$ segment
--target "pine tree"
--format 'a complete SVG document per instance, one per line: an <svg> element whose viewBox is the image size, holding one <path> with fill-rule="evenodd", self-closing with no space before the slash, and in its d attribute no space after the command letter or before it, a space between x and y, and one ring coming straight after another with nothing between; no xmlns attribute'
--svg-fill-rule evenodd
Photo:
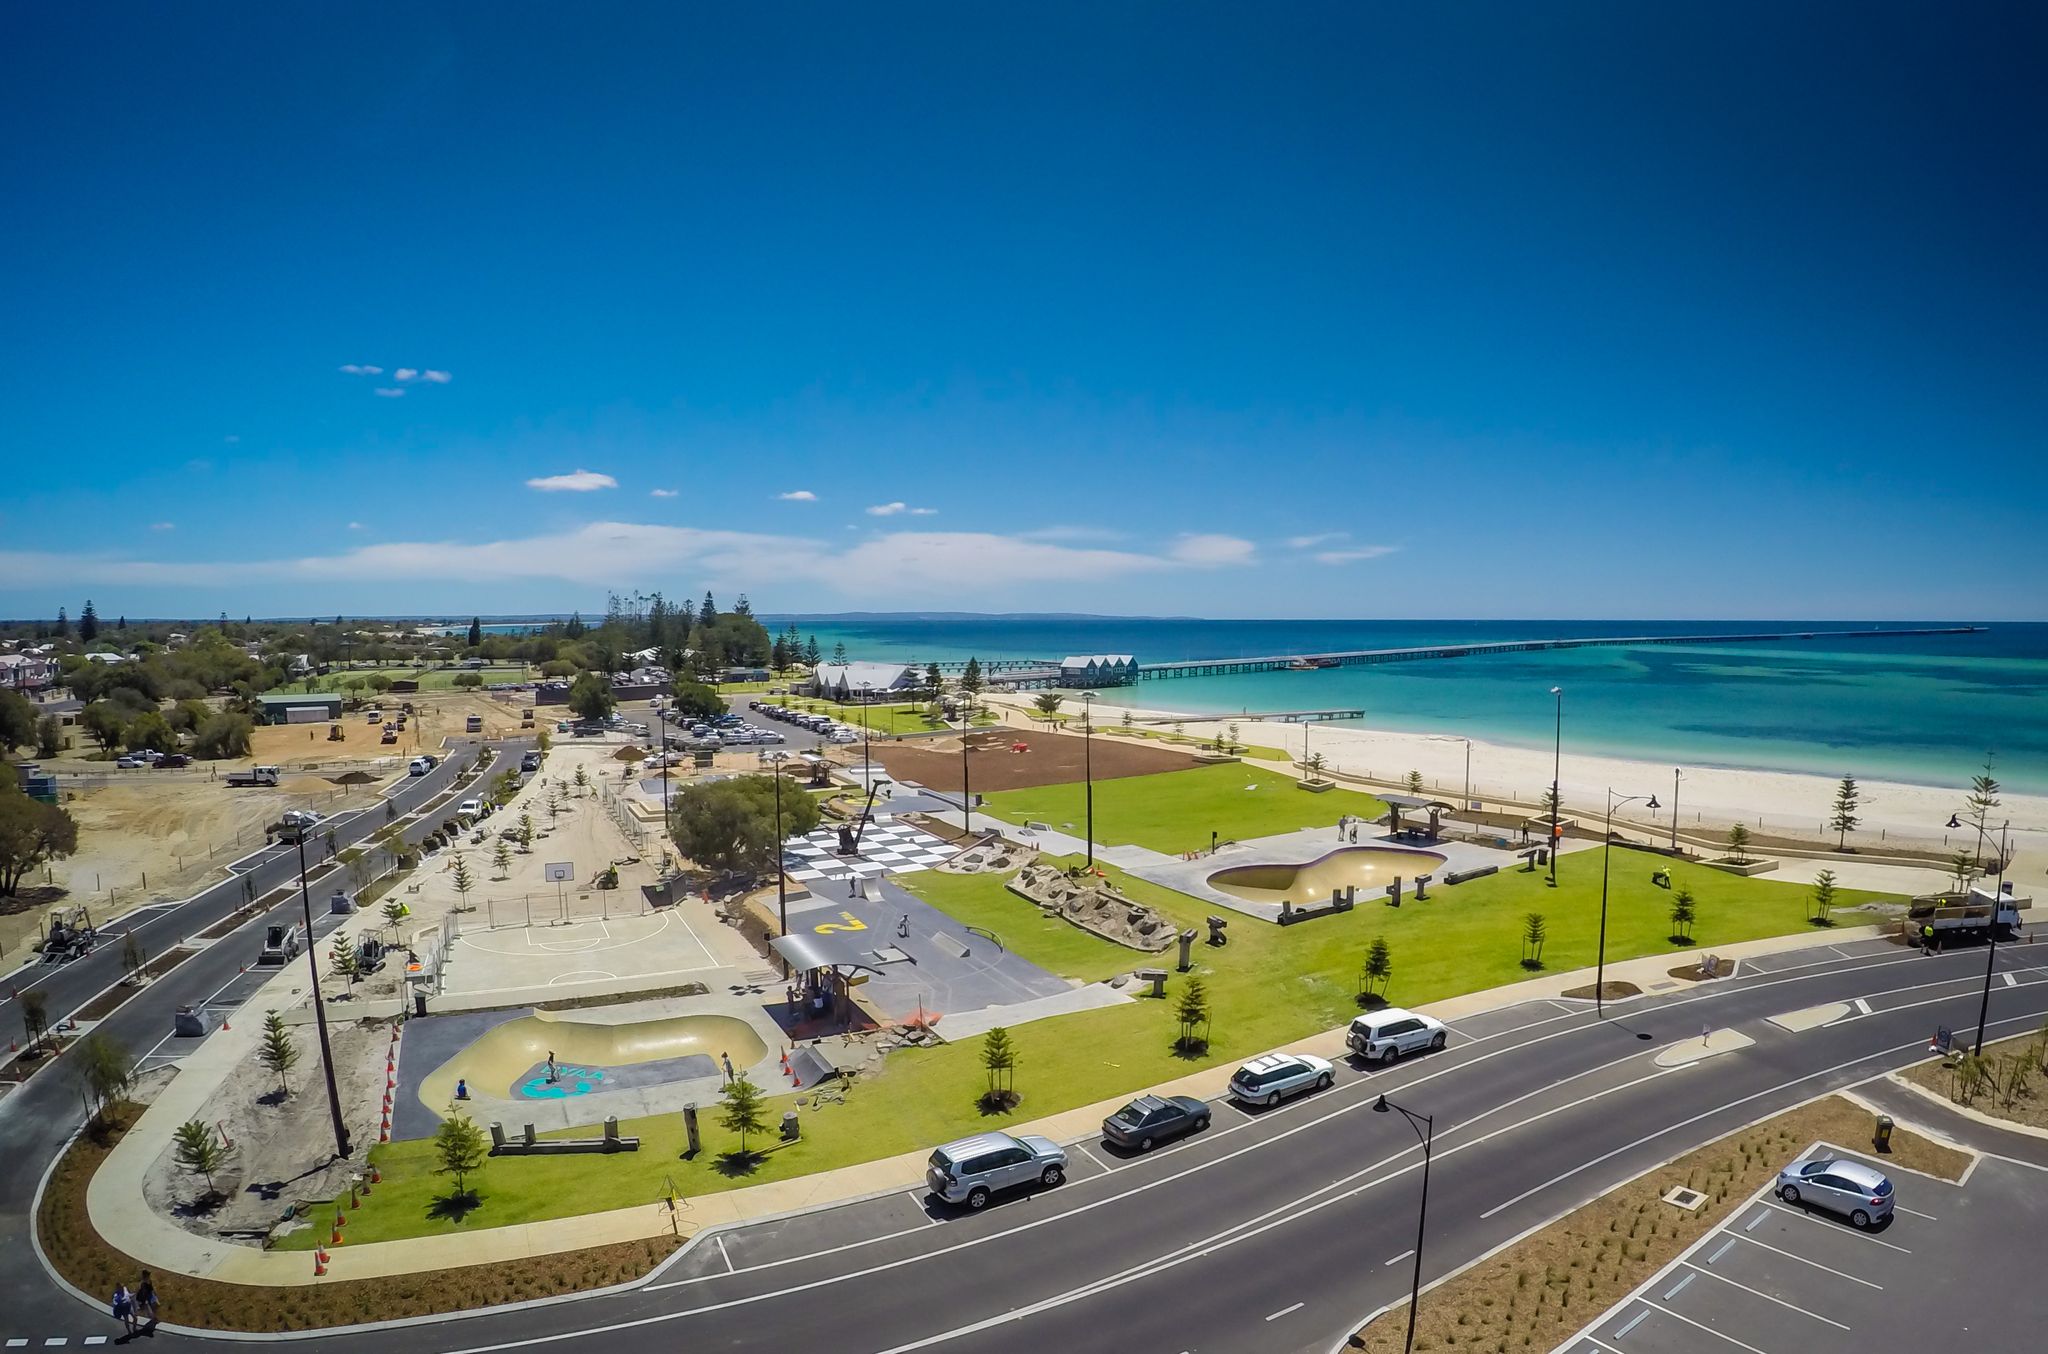
<svg viewBox="0 0 2048 1354"><path fill-rule="evenodd" d="M750 1157L747 1144L749 1135L763 1131L765 1124L764 1100L760 1089L743 1073L726 1084L723 1091L724 1104L720 1120L722 1128L739 1136L738 1156L743 1160Z"/></svg>
<svg viewBox="0 0 2048 1354"><path fill-rule="evenodd" d="M531 853L535 832L531 812L522 812L519 822L518 827L520 849L522 853Z"/></svg>
<svg viewBox="0 0 2048 1354"><path fill-rule="evenodd" d="M750 602L747 596L743 592L734 605L733 614L740 617L751 619L753 615Z"/></svg>
<svg viewBox="0 0 2048 1354"><path fill-rule="evenodd" d="M1547 938L1547 919L1543 913L1531 912L1525 915L1522 939L1524 952L1522 962L1523 967L1533 969L1543 968L1542 950Z"/></svg>
<svg viewBox="0 0 2048 1354"><path fill-rule="evenodd" d="M1419 770L1412 770L1407 773L1405 780L1407 792L1411 795L1422 795L1424 788L1424 779Z"/></svg>
<svg viewBox="0 0 2048 1354"><path fill-rule="evenodd" d="M1748 859L1747 849L1750 841L1750 834L1745 824L1738 822L1732 823L1727 832L1726 839L1732 861L1737 864L1747 863Z"/></svg>
<svg viewBox="0 0 2048 1354"><path fill-rule="evenodd" d="M707 590L697 614L697 624L709 630L717 619L718 615L711 592Z"/></svg>
<svg viewBox="0 0 2048 1354"><path fill-rule="evenodd" d="M281 1096L289 1096L288 1072L299 1062L300 1052L279 1012L273 1009L266 1012L261 1042L258 1049L259 1060L266 1069L279 1077Z"/></svg>
<svg viewBox="0 0 2048 1354"><path fill-rule="evenodd" d="M1013 1088L1013 1073L1018 1060L1015 1048L1006 1028L997 1025L985 1033L981 1053L982 1063L987 1076L987 1087L981 1101L985 1107L1007 1109L1015 1106L1019 1099Z"/></svg>
<svg viewBox="0 0 2048 1354"><path fill-rule="evenodd" d="M56 637L61 638L68 638L71 630L70 622L65 608L59 607L56 624Z"/></svg>
<svg viewBox="0 0 2048 1354"><path fill-rule="evenodd" d="M1204 1051L1209 1043L1207 1025L1210 1018L1210 1009L1205 986L1201 979L1191 977L1182 989L1176 1005L1176 1016L1179 1026L1176 1048L1178 1052L1191 1055ZM1199 1034L1195 1033L1199 1026L1203 1031Z"/></svg>
<svg viewBox="0 0 2048 1354"><path fill-rule="evenodd" d="M511 853L509 843L503 838L499 836L493 849L493 863L499 879L508 878L511 866Z"/></svg>
<svg viewBox="0 0 2048 1354"><path fill-rule="evenodd" d="M214 1192L213 1176L224 1164L225 1152L212 1127L202 1120L194 1119L181 1124L174 1132L174 1156L178 1165L205 1178L209 1195Z"/></svg>
<svg viewBox="0 0 2048 1354"><path fill-rule="evenodd" d="M565 638L573 640L582 638L587 633L587 627L580 616L580 612L574 612L564 626L563 634Z"/></svg>
<svg viewBox="0 0 2048 1354"><path fill-rule="evenodd" d="M1365 994L1368 998L1375 996L1383 997L1392 971L1390 947L1383 936L1376 936L1369 948L1363 970L1365 980Z"/></svg>
<svg viewBox="0 0 2048 1354"><path fill-rule="evenodd" d="M397 929L407 912L406 906L401 900L395 898L385 901L380 913L384 919L386 927L395 937Z"/></svg>
<svg viewBox="0 0 2048 1354"><path fill-rule="evenodd" d="M806 639L804 646L804 662L814 669L821 662L821 648L814 633Z"/></svg>
<svg viewBox="0 0 2048 1354"><path fill-rule="evenodd" d="M88 599L79 618L78 628L80 640L88 644L96 638L100 628L99 622L93 602Z"/></svg>
<svg viewBox="0 0 2048 1354"><path fill-rule="evenodd" d="M467 638L467 646L471 648L479 647L482 642L482 630L480 616L475 616L469 624Z"/></svg>
<svg viewBox="0 0 2048 1354"><path fill-rule="evenodd" d="M345 934L337 933L330 950L330 962L332 973L344 978L351 993L355 981L362 975L360 961L352 938Z"/></svg>
<svg viewBox="0 0 2048 1354"><path fill-rule="evenodd" d="M934 661L927 664L925 675L925 688L935 695L943 688L943 679L938 663Z"/></svg>
<svg viewBox="0 0 2048 1354"><path fill-rule="evenodd" d="M579 795L587 791L589 780L586 769L580 765L576 769L574 775L574 784Z"/></svg>
<svg viewBox="0 0 2048 1354"><path fill-rule="evenodd" d="M849 659L844 641L836 642L833 650L832 661L835 665L845 665Z"/></svg>
<svg viewBox="0 0 2048 1354"><path fill-rule="evenodd" d="M482 1130L464 1113L451 1103L433 1138L434 1152L440 1164L435 1173L455 1176L455 1195L459 1199L469 1196L466 1184L467 1175L480 1173L488 1159L488 1145Z"/></svg>
<svg viewBox="0 0 2048 1354"><path fill-rule="evenodd" d="M464 853L457 852L454 857L452 868L453 872L453 885L458 894L458 909L466 907L467 894L474 888L474 877L468 866Z"/></svg>
<svg viewBox="0 0 2048 1354"><path fill-rule="evenodd" d="M117 619L116 629L123 632L129 627L124 614Z"/></svg>
<svg viewBox="0 0 2048 1354"><path fill-rule="evenodd" d="M1695 899L1688 887L1680 886L1675 891L1672 897L1669 914L1672 927L1671 940L1691 944L1691 931L1696 915Z"/></svg>
<svg viewBox="0 0 2048 1354"><path fill-rule="evenodd" d="M1854 776L1844 776L1838 785L1828 826L1838 832L1838 850L1846 850L1846 835L1858 826L1860 819L1856 811L1860 805L1860 793Z"/></svg>
<svg viewBox="0 0 2048 1354"><path fill-rule="evenodd" d="M1836 876L1831 869L1823 869L1816 877L1811 896L1814 911L1811 919L1818 925L1832 925L1831 914L1837 895Z"/></svg>
<svg viewBox="0 0 2048 1354"><path fill-rule="evenodd" d="M960 688L967 697L970 710L975 700L982 694L985 683L982 669L977 657L970 657L963 672L960 683Z"/></svg>

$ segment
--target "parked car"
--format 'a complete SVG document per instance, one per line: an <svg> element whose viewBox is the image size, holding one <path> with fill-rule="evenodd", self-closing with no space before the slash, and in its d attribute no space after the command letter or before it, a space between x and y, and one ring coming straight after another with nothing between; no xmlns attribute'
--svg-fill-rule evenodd
<svg viewBox="0 0 2048 1354"><path fill-rule="evenodd" d="M481 814L483 807L481 801L476 798L469 798L460 802L457 812L460 817L475 818Z"/></svg>
<svg viewBox="0 0 2048 1354"><path fill-rule="evenodd" d="M1229 1093L1240 1102L1250 1105L1273 1105L1298 1093L1326 1088L1334 1082L1334 1071L1331 1062L1308 1054L1271 1054L1254 1058L1239 1068L1229 1083Z"/></svg>
<svg viewBox="0 0 2048 1354"><path fill-rule="evenodd" d="M191 759L189 755L181 753L167 753L158 758L154 764L159 769L173 769L186 767L190 765Z"/></svg>
<svg viewBox="0 0 2048 1354"><path fill-rule="evenodd" d="M1211 1107L1204 1101L1191 1097L1142 1095L1102 1121L1102 1131L1105 1139L1119 1146L1145 1151L1168 1139L1207 1128L1211 1120Z"/></svg>
<svg viewBox="0 0 2048 1354"><path fill-rule="evenodd" d="M1035 1184L1054 1188L1065 1180L1066 1152L1056 1143L1039 1135L989 1132L963 1138L936 1148L928 1160L927 1182L931 1193L943 1201L978 1210L986 1206L993 1192Z"/></svg>
<svg viewBox="0 0 2048 1354"><path fill-rule="evenodd" d="M1354 1054L1366 1061L1390 1063L1407 1054L1425 1049L1442 1049L1447 1041L1447 1032L1442 1023L1432 1017L1390 1007L1353 1018L1346 1039Z"/></svg>
<svg viewBox="0 0 2048 1354"><path fill-rule="evenodd" d="M1892 1216L1894 1205L1894 1185L1884 1174L1861 1162L1844 1159L1821 1158L1792 1164L1777 1175L1777 1194L1785 1203L1822 1208L1844 1216L1858 1229L1879 1224Z"/></svg>
<svg viewBox="0 0 2048 1354"><path fill-rule="evenodd" d="M542 754L536 750L529 750L523 754L521 761L521 772L532 772L539 769L542 763Z"/></svg>
<svg viewBox="0 0 2048 1354"><path fill-rule="evenodd" d="M125 769L136 769L145 767L149 764L141 757L130 753L117 759L116 766Z"/></svg>

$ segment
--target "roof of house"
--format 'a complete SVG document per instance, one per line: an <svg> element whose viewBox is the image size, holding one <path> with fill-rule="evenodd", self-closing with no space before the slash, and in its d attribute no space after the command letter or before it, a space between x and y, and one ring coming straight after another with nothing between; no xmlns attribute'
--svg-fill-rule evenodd
<svg viewBox="0 0 2048 1354"><path fill-rule="evenodd" d="M1134 656L1129 654L1097 654L1093 655L1069 656L1062 659L1059 665L1063 668L1084 668L1088 666L1124 666L1134 663Z"/></svg>
<svg viewBox="0 0 2048 1354"><path fill-rule="evenodd" d="M311 692L309 693L265 693L257 697L258 703L266 705L291 705L340 704L344 698L338 693Z"/></svg>
<svg viewBox="0 0 2048 1354"><path fill-rule="evenodd" d="M918 672L913 666L899 663L865 662L856 661L843 664L824 663L818 666L814 674L815 680L822 685L835 688L844 683L849 689L856 690L864 685L876 689L887 689L908 677L915 682Z"/></svg>

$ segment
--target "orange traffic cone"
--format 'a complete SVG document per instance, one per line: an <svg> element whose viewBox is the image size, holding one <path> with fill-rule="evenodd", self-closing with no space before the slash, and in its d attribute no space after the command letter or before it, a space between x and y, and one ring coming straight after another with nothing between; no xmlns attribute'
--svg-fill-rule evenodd
<svg viewBox="0 0 2048 1354"><path fill-rule="evenodd" d="M222 1031L231 1031L231 1020L225 1014L223 1018Z"/></svg>
<svg viewBox="0 0 2048 1354"><path fill-rule="evenodd" d="M316 1248L314 1273L315 1277L324 1276L327 1272L328 1255L324 1248Z"/></svg>
<svg viewBox="0 0 2048 1354"><path fill-rule="evenodd" d="M381 1183L381 1173L374 1162L369 1164L368 1173L368 1178L371 1183Z"/></svg>

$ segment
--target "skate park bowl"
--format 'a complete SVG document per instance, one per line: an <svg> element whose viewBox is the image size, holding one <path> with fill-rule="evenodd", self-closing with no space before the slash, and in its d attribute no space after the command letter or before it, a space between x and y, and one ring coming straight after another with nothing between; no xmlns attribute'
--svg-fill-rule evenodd
<svg viewBox="0 0 2048 1354"><path fill-rule="evenodd" d="M458 1080L466 1080L472 1099L533 1104L557 1103L584 1096L722 1076L721 1057L730 1057L735 1069L745 1071L766 1058L769 1047L749 1022L729 1015L699 1014L617 1023L560 1018L539 1011L499 1023L474 1039L421 1081L418 1098L438 1116L455 1099Z"/></svg>
<svg viewBox="0 0 2048 1354"><path fill-rule="evenodd" d="M1418 875L1436 872L1447 858L1434 852L1378 846L1342 847L1309 863L1261 863L1236 866L1213 872L1206 881L1211 887L1250 902L1266 904L1288 903L1300 909L1330 902L1332 894L1353 885L1368 893L1380 893L1398 877L1410 882Z"/></svg>

